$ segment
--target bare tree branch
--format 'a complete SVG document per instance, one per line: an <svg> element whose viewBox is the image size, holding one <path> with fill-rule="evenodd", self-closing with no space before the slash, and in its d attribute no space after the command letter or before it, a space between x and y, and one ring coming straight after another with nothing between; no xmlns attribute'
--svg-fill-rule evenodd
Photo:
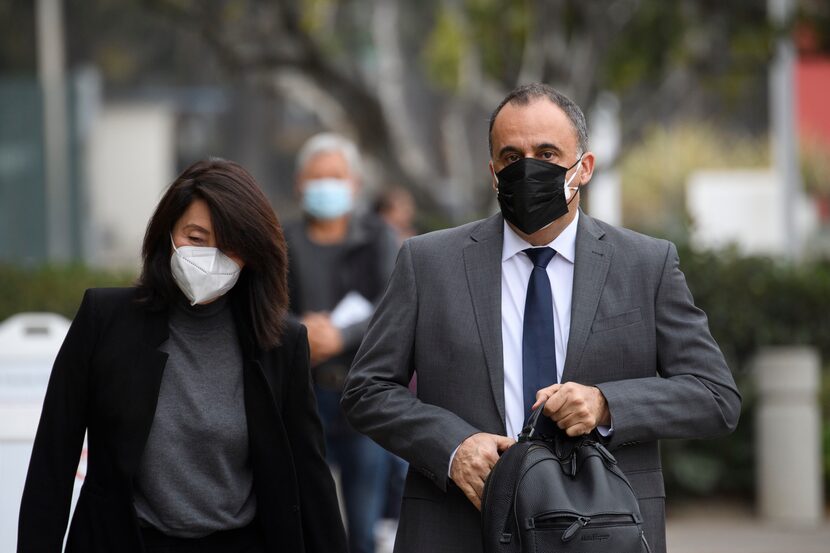
<svg viewBox="0 0 830 553"><path fill-rule="evenodd" d="M399 41L400 31L399 27L400 9L398 0L375 0L372 21L372 32L377 49L378 65L377 86L378 98L388 121L395 149L405 167L422 182L435 183L439 180L426 155L426 151L419 143L415 131L417 126L412 116L413 112L408 107L406 95L406 64L403 58Z"/></svg>

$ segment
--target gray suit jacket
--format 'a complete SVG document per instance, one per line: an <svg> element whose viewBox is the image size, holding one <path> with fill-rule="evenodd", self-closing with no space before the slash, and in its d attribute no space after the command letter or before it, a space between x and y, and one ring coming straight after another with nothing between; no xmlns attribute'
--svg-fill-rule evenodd
<svg viewBox="0 0 830 553"><path fill-rule="evenodd" d="M342 404L353 426L410 463L395 552L472 552L481 550L480 514L447 476L452 451L467 437L480 431L505 435L501 319L501 261L504 219L498 214L484 220L410 239L403 246L386 292L379 305L347 379ZM577 229L571 326L563 379L600 387L608 402L615 430L608 444L637 494L646 524L646 536L655 551L664 551L664 490L657 440L661 438L697 438L721 435L733 431L739 417L740 397L724 358L710 333L705 314L694 305L673 244L601 223L581 213ZM417 375L417 397L406 388L414 371Z"/></svg>

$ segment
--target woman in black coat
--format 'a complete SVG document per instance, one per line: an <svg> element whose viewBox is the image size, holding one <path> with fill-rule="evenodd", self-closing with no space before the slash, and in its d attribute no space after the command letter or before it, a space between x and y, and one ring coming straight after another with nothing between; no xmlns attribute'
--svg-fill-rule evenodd
<svg viewBox="0 0 830 553"><path fill-rule="evenodd" d="M332 478L324 459L322 432L309 377L309 354L305 328L287 319L287 255L282 230L272 209L250 174L234 162L211 160L192 164L166 191L149 223L143 246L143 271L136 288L88 290L54 364L33 450L20 511L18 552L60 552L69 515L74 477L86 431L88 438L87 473L66 539L66 551L92 553L172 551L229 552L345 552L346 543Z"/></svg>

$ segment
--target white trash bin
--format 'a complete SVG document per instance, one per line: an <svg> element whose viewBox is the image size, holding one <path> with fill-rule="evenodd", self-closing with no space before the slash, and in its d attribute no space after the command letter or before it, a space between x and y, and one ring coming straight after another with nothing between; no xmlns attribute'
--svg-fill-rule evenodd
<svg viewBox="0 0 830 553"><path fill-rule="evenodd" d="M34 439L53 362L70 326L70 321L60 315L48 313L21 313L8 318L0 324L0 475L0 552L16 551L18 517L20 502ZM83 465L79 470L73 495L73 507L78 495L83 475ZM86 462L85 446L81 464Z"/></svg>

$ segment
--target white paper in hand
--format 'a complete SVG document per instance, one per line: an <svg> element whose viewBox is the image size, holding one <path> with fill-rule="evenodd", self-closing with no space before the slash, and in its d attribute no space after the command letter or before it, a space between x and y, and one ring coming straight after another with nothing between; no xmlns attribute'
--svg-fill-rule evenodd
<svg viewBox="0 0 830 553"><path fill-rule="evenodd" d="M372 315L374 308L373 304L358 292L350 291L337 305L330 314L330 319L333 325L339 329L342 329L364 320Z"/></svg>

